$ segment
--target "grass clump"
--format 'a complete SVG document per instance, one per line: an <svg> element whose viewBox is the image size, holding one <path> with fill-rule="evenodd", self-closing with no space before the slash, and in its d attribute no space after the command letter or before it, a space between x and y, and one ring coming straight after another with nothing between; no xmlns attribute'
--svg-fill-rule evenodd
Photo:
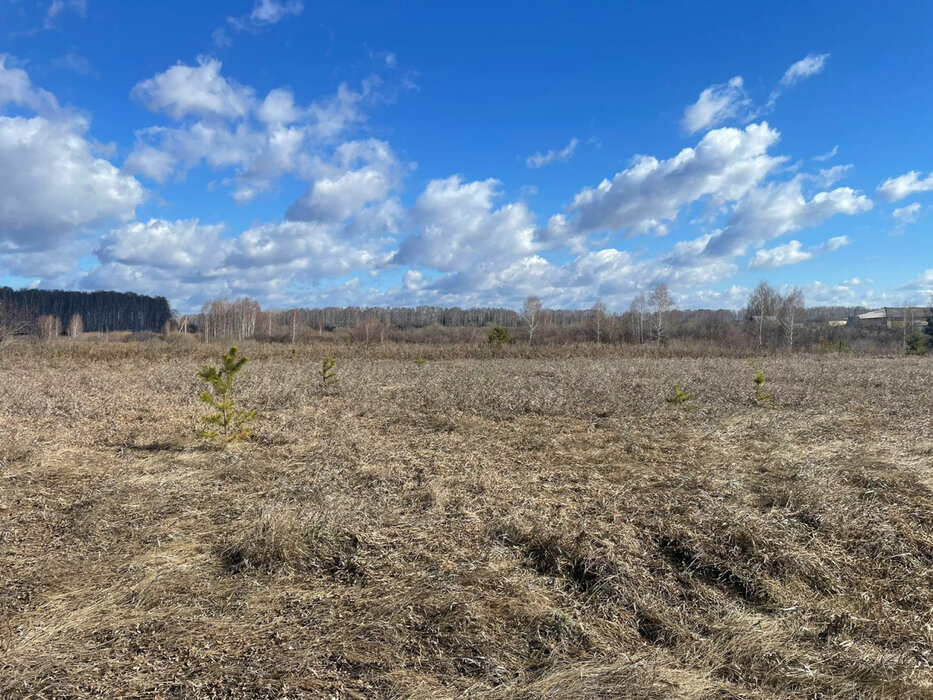
<svg viewBox="0 0 933 700"><path fill-rule="evenodd" d="M249 359L238 353L238 349L234 345L222 358L222 363L220 367L205 365L198 373L199 378L210 386L210 390L202 392L199 396L200 400L216 412L203 417L204 422L214 427L199 431L199 435L206 438L220 439L223 443L247 438L252 430L246 425L257 417L257 412L237 409L233 389L236 376Z"/></svg>

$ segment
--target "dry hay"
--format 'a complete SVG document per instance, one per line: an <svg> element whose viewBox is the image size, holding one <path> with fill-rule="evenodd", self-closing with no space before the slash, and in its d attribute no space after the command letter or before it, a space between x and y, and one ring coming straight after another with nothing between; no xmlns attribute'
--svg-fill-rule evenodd
<svg viewBox="0 0 933 700"><path fill-rule="evenodd" d="M933 696L933 365L922 360L800 356L757 360L613 357L431 361L419 367L409 359L342 358L338 393L321 397L310 352L264 351L243 371L241 400L260 414L254 441L220 450L197 439L196 370L205 352L191 349L164 357L7 357L0 373L0 697L574 698L916 698ZM753 377L762 368L775 399L765 407L755 403ZM697 395L681 407L664 401L675 382Z"/></svg>

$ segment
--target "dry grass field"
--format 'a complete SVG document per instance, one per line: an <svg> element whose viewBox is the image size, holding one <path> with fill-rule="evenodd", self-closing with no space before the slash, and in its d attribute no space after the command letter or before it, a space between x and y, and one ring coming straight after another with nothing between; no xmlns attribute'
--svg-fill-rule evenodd
<svg viewBox="0 0 933 700"><path fill-rule="evenodd" d="M198 438L197 368L223 348L154 353L17 352L0 359L0 697L295 698L933 698L933 363L929 359L832 356L697 359L606 356L413 361L348 354L338 361L339 390L323 396L314 378L321 359L316 349L254 348L239 381L241 404L260 412L252 440L220 448ZM760 368L774 397L766 406L755 403L753 377ZM665 401L675 382L697 397L683 406Z"/></svg>

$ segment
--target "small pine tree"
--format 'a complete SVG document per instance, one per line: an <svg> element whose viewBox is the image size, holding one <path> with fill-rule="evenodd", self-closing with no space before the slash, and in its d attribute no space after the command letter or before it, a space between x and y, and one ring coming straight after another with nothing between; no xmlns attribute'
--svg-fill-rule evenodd
<svg viewBox="0 0 933 700"><path fill-rule="evenodd" d="M426 357L425 359L420 351L414 360L414 363L420 367L427 363Z"/></svg>
<svg viewBox="0 0 933 700"><path fill-rule="evenodd" d="M928 352L930 343L929 338L933 339L933 336L927 336L923 333L918 332L907 338L906 344L906 354L911 355L924 355Z"/></svg>
<svg viewBox="0 0 933 700"><path fill-rule="evenodd" d="M694 399L694 394L684 391L679 385L675 385L673 391L666 399L667 402L676 405L681 405L689 402Z"/></svg>
<svg viewBox="0 0 933 700"><path fill-rule="evenodd" d="M238 355L237 347L232 347L222 358L222 365L219 369L214 366L205 366L198 372L198 376L211 387L211 391L204 391L199 395L199 399L217 412L204 417L203 421L215 427L199 431L201 437L221 439L224 443L247 438L252 430L246 425L257 417L256 412L237 409L233 394L234 379L248 360L246 356Z"/></svg>
<svg viewBox="0 0 933 700"><path fill-rule="evenodd" d="M511 339L506 329L499 325L495 325L490 330L488 334L488 344L495 348L509 343Z"/></svg>
<svg viewBox="0 0 933 700"><path fill-rule="evenodd" d="M322 392L327 393L337 385L338 381L336 366L336 360L326 354L322 362L321 369L318 374Z"/></svg>
<svg viewBox="0 0 933 700"><path fill-rule="evenodd" d="M763 371L758 371L754 379L754 382L756 386L755 391L755 396L757 403L762 404L772 400L772 395L764 390L764 385L766 381Z"/></svg>

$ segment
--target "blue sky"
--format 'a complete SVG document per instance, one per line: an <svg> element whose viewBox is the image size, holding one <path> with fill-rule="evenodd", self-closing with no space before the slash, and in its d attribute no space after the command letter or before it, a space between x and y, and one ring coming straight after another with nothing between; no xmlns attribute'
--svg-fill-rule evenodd
<svg viewBox="0 0 933 700"><path fill-rule="evenodd" d="M598 298L621 311L641 292L666 282L682 307L739 307L760 278L782 287L803 286L809 304L883 305L925 301L932 292L933 144L928 136L933 94L932 6L924 2L795 4L779 10L749 3L446 3L268 0L216 3L0 0L0 284L82 289L111 288L166 295L179 310L197 309L207 298L252 296L266 306L443 304L517 306L527 294L539 294L548 307L588 307Z"/></svg>

